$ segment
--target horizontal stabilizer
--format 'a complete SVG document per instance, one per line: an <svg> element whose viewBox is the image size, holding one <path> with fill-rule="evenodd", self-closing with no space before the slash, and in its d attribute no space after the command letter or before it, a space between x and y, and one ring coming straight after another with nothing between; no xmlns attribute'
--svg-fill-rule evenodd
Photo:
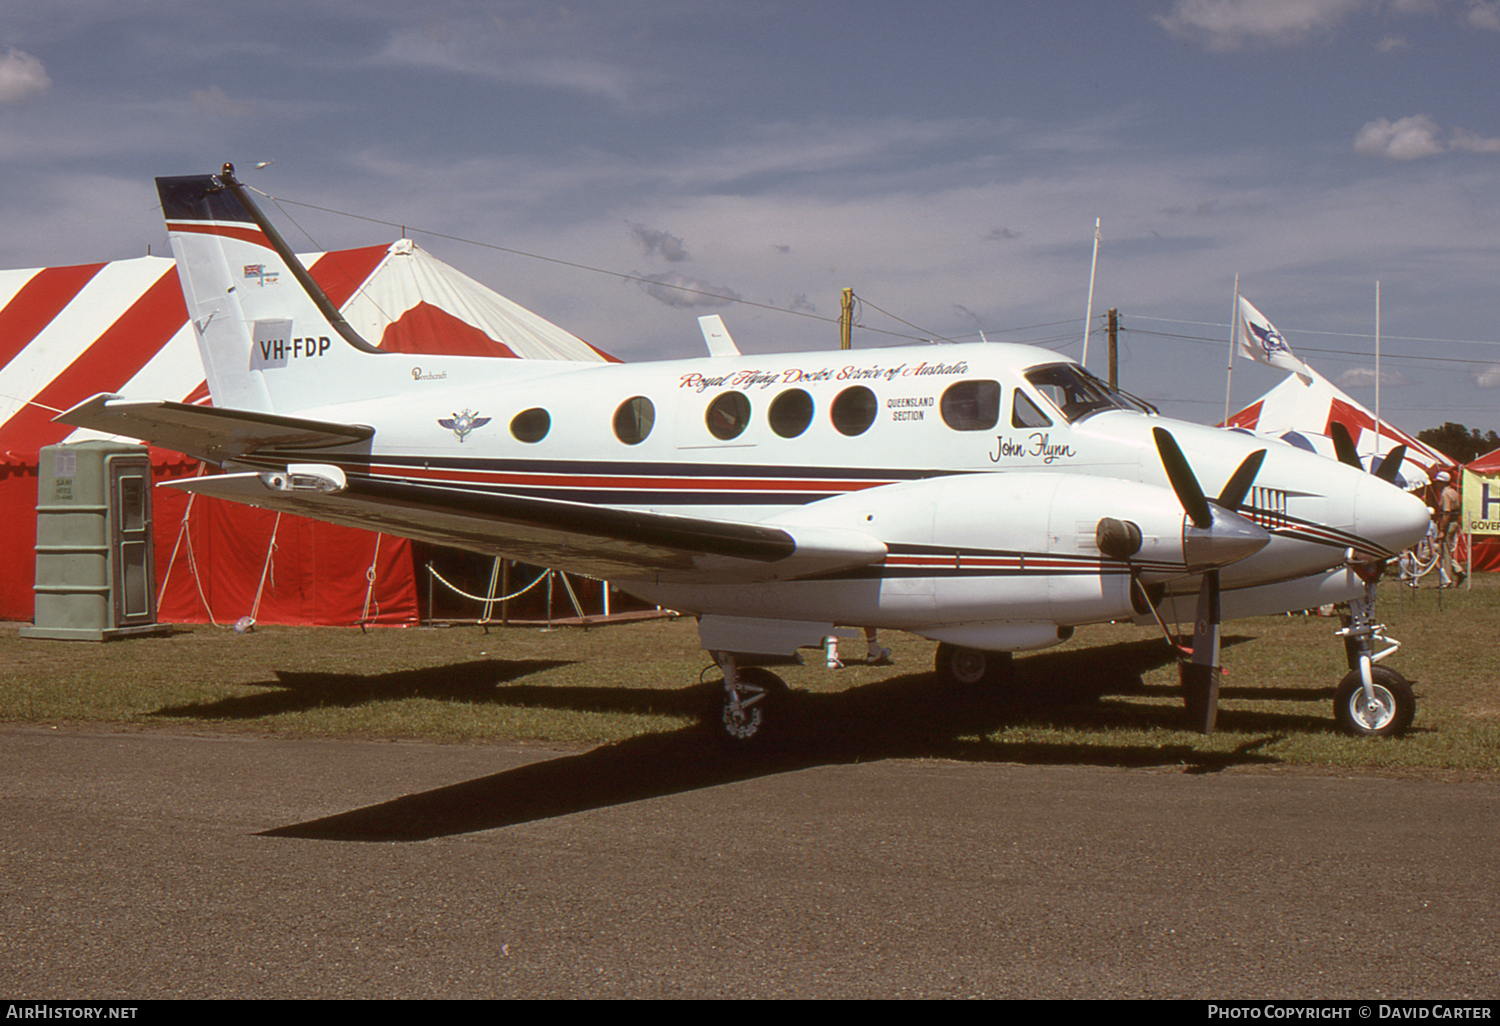
<svg viewBox="0 0 1500 1026"><path fill-rule="evenodd" d="M294 450L327 448L361 442L375 435L372 427L317 421L271 414L221 409L161 400L131 401L112 394L100 393L54 418L58 422L110 434L135 438L209 462L220 463L263 449Z"/></svg>
<svg viewBox="0 0 1500 1026"><path fill-rule="evenodd" d="M355 477L335 491L293 485L285 472L221 474L171 483L171 487L334 522L462 548L604 579L666 583L788 580L880 563L886 556L885 544L862 532L822 527L781 527L603 507L564 501Z"/></svg>

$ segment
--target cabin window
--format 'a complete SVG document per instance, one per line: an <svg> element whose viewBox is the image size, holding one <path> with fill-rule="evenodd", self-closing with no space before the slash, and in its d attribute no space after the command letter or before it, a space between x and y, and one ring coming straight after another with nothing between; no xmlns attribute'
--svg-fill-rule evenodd
<svg viewBox="0 0 1500 1026"><path fill-rule="evenodd" d="M878 402L873 392L865 386L854 386L844 390L834 399L831 409L831 418L835 427L840 433L851 437L863 434L873 423L878 411Z"/></svg>
<svg viewBox="0 0 1500 1026"><path fill-rule="evenodd" d="M940 403L941 416L950 428L960 431L989 431L998 424L1001 389L999 382L991 380L959 381L944 391Z"/></svg>
<svg viewBox="0 0 1500 1026"><path fill-rule="evenodd" d="M511 434L519 441L529 443L538 442L544 438L550 429L550 414L543 408L531 408L518 413L512 420L510 426Z"/></svg>
<svg viewBox="0 0 1500 1026"><path fill-rule="evenodd" d="M654 425L654 405L647 397L637 396L622 402L615 412L613 420L614 431L618 439L628 445L638 444L649 435Z"/></svg>
<svg viewBox="0 0 1500 1026"><path fill-rule="evenodd" d="M1035 428L1050 427L1052 423L1051 419L1023 392L1018 389L1014 394L1012 417L1012 426L1016 428Z"/></svg>
<svg viewBox="0 0 1500 1026"><path fill-rule="evenodd" d="M788 439L798 437L808 428L814 414L814 402L809 393L801 389L789 389L777 395L770 405L768 411L768 420L773 431L779 436Z"/></svg>
<svg viewBox="0 0 1500 1026"><path fill-rule="evenodd" d="M742 392L732 391L720 394L710 403L706 412L706 423L709 431L717 439L727 441L738 437L748 425L751 414L751 405L747 396Z"/></svg>

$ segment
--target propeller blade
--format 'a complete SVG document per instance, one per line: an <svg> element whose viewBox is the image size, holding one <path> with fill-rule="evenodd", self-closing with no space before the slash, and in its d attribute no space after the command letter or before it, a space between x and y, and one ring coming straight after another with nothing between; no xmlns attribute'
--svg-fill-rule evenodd
<svg viewBox="0 0 1500 1026"><path fill-rule="evenodd" d="M1397 446L1388 453L1375 471L1375 475L1385 482L1394 484L1406 454L1406 446L1402 444Z"/></svg>
<svg viewBox="0 0 1500 1026"><path fill-rule="evenodd" d="M1179 664L1185 704L1191 727L1205 734L1212 733L1216 724L1221 670L1219 665L1221 612L1219 571L1215 569L1204 574L1199 592L1191 661Z"/></svg>
<svg viewBox="0 0 1500 1026"><path fill-rule="evenodd" d="M1363 469L1351 436L1347 428L1341 422L1333 421L1330 427L1330 434L1334 442L1336 453L1340 462L1358 469Z"/></svg>
<svg viewBox="0 0 1500 1026"><path fill-rule="evenodd" d="M1265 459L1267 450L1263 449L1251 454L1245 459L1222 489L1217 501L1218 505L1232 511L1238 508L1248 493Z"/></svg>
<svg viewBox="0 0 1500 1026"><path fill-rule="evenodd" d="M1153 427L1153 435L1166 473L1173 489L1185 511L1195 526L1205 530L1212 524L1212 514L1205 496L1182 451L1168 430Z"/></svg>

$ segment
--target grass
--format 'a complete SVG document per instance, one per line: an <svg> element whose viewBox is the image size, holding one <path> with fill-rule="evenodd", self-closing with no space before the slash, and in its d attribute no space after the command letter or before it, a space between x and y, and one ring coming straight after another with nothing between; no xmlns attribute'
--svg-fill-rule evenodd
<svg viewBox="0 0 1500 1026"><path fill-rule="evenodd" d="M1003 691L946 689L931 671L933 643L901 633L881 636L894 651L894 666L827 670L815 651L804 665L776 669L795 691L782 740L816 762L906 757L1216 769L1231 765L1291 765L1410 771L1500 772L1500 661L1494 654L1500 615L1500 577L1481 576L1471 592L1382 586L1380 618L1405 647L1386 663L1416 682L1419 705L1414 729L1401 739L1359 740L1334 731L1332 691L1346 671L1335 619L1303 616L1258 618L1226 624L1219 729L1208 737L1184 729L1174 659L1157 631L1122 624L1083 629L1065 647L1016 657L1016 683ZM698 718L717 701L717 675L701 652L691 620L658 620L589 628L354 629L262 627L247 635L208 626L176 627L167 635L93 643L21 639L15 626L0 627L0 721L183 729L299 737L348 737L445 741L532 740L593 745L630 739L696 737ZM844 642L845 654L861 654L862 639Z"/></svg>

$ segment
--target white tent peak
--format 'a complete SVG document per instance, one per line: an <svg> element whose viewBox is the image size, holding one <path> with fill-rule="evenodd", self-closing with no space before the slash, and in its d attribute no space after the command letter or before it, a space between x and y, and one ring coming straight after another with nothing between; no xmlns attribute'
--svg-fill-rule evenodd
<svg viewBox="0 0 1500 1026"><path fill-rule="evenodd" d="M347 320L364 337L383 348L403 352L446 352L462 355L487 355L597 363L611 359L592 346L537 314L486 287L428 253L411 239L400 239L387 248L387 254L341 311Z"/></svg>
<svg viewBox="0 0 1500 1026"><path fill-rule="evenodd" d="M1364 464L1368 469L1400 444L1408 447L1400 474L1410 488L1427 483L1438 469L1453 462L1382 418L1378 426L1374 414L1304 362L1301 372L1289 372L1286 378L1260 398L1236 412L1222 426L1241 429L1334 456L1330 434L1335 421L1346 427Z"/></svg>

